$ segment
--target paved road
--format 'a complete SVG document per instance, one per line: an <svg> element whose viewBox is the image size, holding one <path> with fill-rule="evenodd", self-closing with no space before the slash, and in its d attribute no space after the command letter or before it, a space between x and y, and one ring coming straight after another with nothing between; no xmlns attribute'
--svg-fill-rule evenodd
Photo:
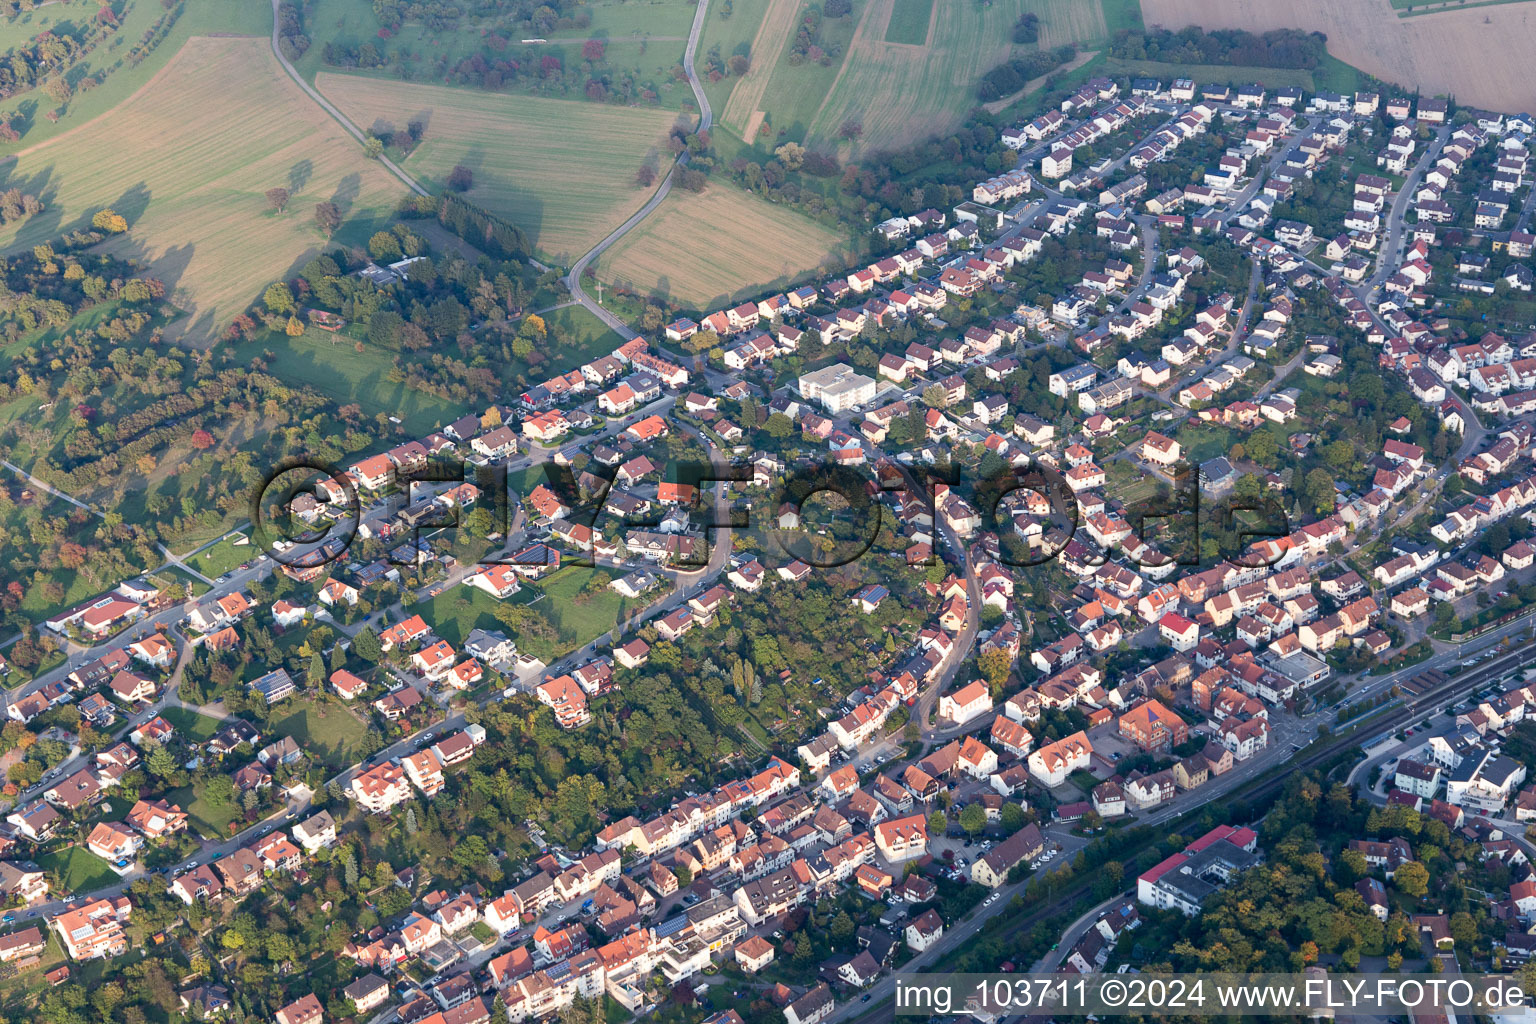
<svg viewBox="0 0 1536 1024"><path fill-rule="evenodd" d="M685 151L677 159L653 195L638 211L575 262L563 280L574 299L627 340L639 336L627 323L603 307L584 291L582 275L593 261L653 212L669 194L677 176L688 163L689 155ZM695 132L707 133L712 125L712 110L696 71L694 56L707 12L708 2L698 2L682 63L700 112L700 120Z"/></svg>
<svg viewBox="0 0 1536 1024"><path fill-rule="evenodd" d="M271 0L273 27L271 38L271 48L274 55L291 79L316 103L341 125L351 135L361 144L366 146L366 136L355 124L316 90L307 83L281 52L278 33L280 0ZM415 193L423 197L431 195L428 191L389 158L381 154L378 159L387 168L402 182Z"/></svg>

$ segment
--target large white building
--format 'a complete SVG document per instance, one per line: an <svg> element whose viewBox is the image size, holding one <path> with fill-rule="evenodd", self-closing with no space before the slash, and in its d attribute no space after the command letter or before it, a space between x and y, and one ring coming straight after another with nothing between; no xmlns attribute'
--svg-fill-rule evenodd
<svg viewBox="0 0 1536 1024"><path fill-rule="evenodd" d="M809 401L817 401L830 413L841 413L866 404L874 399L876 392L876 381L859 373L847 364L838 363L803 375L799 379L798 384L801 395Z"/></svg>

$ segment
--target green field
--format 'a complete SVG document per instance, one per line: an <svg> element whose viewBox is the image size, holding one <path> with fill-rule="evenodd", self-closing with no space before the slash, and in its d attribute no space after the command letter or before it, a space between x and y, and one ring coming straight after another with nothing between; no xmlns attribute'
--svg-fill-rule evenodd
<svg viewBox="0 0 1536 1024"><path fill-rule="evenodd" d="M1110 36L1121 30L1140 31L1144 26L1140 0L1100 0L1107 31Z"/></svg>
<svg viewBox="0 0 1536 1024"><path fill-rule="evenodd" d="M930 22L934 5L933 0L894 0L894 4L884 37L886 43L921 45L927 41Z"/></svg>
<svg viewBox="0 0 1536 1024"><path fill-rule="evenodd" d="M85 845L79 845L37 857L38 865L58 878L64 891L71 893L85 893L111 885L119 880L119 876L100 858L86 849Z"/></svg>
<svg viewBox="0 0 1536 1024"><path fill-rule="evenodd" d="M409 432L420 436L467 413L467 408L391 379L393 353L385 353L366 343L362 352L356 352L355 343L316 330L295 339L273 331L236 349L246 359L260 356L265 350L274 353L267 368L276 375L297 385L308 385L340 403L358 402L369 417L381 412L400 418Z"/></svg>
<svg viewBox="0 0 1536 1024"><path fill-rule="evenodd" d="M981 76L1015 52L1010 32L1021 11L1018 4L952 4L945 8L924 48L895 47L885 41L880 18L896 0L872 0L863 12L838 76L813 110L802 103L792 119L806 122L806 142L821 148L878 149L950 130L977 104L975 87ZM1042 6L1042 40L1102 38L1105 26L1098 5L1064 0L1032 0L1032 6ZM840 142L841 128L852 121L863 128L857 144ZM765 107L780 127L786 122L773 105L777 95L771 85Z"/></svg>
<svg viewBox="0 0 1536 1024"><path fill-rule="evenodd" d="M46 32L73 36L75 28L88 21L93 12L79 5L72 6L62 3L55 3L22 12L12 17L0 17L0 50L8 51L24 45Z"/></svg>
<svg viewBox="0 0 1536 1024"><path fill-rule="evenodd" d="M181 707L167 707L161 712L161 716L174 727L179 736L187 742L200 744L212 738L222 725L219 720Z"/></svg>
<svg viewBox="0 0 1536 1024"><path fill-rule="evenodd" d="M308 757L333 770L358 762L365 754L365 741L369 728L369 722L343 706L339 701L293 698L281 704L278 712L270 721L273 737L292 737Z"/></svg>
<svg viewBox="0 0 1536 1024"><path fill-rule="evenodd" d="M590 102L482 92L326 72L316 77L320 91L363 128L398 130L414 119L426 123L424 139L403 164L429 188L439 186L456 165L468 166L475 176L468 198L525 229L544 259L569 264L644 204L652 190L635 185L634 176L647 163L661 176L672 160L663 143L676 115L662 110L617 107Z"/></svg>
<svg viewBox="0 0 1536 1024"><path fill-rule="evenodd" d="M109 252L146 263L148 272L163 281L174 304L188 314L167 333L205 346L228 320L248 306L269 282L290 273L320 251L326 241L312 220L316 202L335 201L348 217L334 241L359 244L384 223L405 187L376 162L363 159L360 146L280 70L265 39L199 37L188 42L154 79L103 116L41 144L20 149L4 165L5 186L42 196L44 212L0 229L0 247L29 247L90 223L92 214L108 206L127 218L129 230L103 244ZM293 195L284 213L273 213L264 194L279 185Z"/></svg>

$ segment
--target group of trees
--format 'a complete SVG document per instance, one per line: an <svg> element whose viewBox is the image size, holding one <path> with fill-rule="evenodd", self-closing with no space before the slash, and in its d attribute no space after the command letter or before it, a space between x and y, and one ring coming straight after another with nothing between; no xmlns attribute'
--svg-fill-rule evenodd
<svg viewBox="0 0 1536 1024"><path fill-rule="evenodd" d="M1076 55L1076 47L1069 43L1047 51L1037 51L1013 58L995 67L982 76L977 88L978 98L984 102L996 100L1015 93L1033 79L1044 76L1074 59Z"/></svg>
<svg viewBox="0 0 1536 1024"><path fill-rule="evenodd" d="M791 44L788 58L790 65L798 65L808 61L815 64L828 65L839 55L836 47L831 53L821 47L820 38L822 23L822 14L814 6L805 9L797 28L795 38Z"/></svg>
<svg viewBox="0 0 1536 1024"><path fill-rule="evenodd" d="M279 6L277 31L279 47L284 57L290 61L296 60L304 55L311 43L303 24L303 11L298 4L286 0Z"/></svg>
<svg viewBox="0 0 1536 1024"><path fill-rule="evenodd" d="M1306 32L1296 29L1277 29L1260 34L1233 29L1207 31L1197 26L1189 26L1176 33L1166 29L1121 30L1113 37L1110 48L1111 57L1132 60L1148 60L1181 64L1206 64L1315 70L1326 55L1326 38L1321 32Z"/></svg>

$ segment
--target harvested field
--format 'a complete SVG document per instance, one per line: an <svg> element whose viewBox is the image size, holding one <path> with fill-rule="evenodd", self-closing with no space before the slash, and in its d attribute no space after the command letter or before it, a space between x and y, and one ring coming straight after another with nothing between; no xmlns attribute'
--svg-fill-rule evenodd
<svg viewBox="0 0 1536 1024"><path fill-rule="evenodd" d="M1428 94L1453 94L1461 104L1513 112L1536 107L1536 78L1529 73L1529 55L1536 50L1536 7L1522 2L1447 9L1401 19L1389 0L1291 0L1283 4L1265 0L1141 0L1145 24L1177 30L1189 25L1259 31L1289 27L1326 34L1329 54L1383 80Z"/></svg>
<svg viewBox="0 0 1536 1024"><path fill-rule="evenodd" d="M204 344L272 280L284 276L320 251L326 241L314 225L312 211L316 202L337 201L350 219L338 240L360 242L382 223L404 190L380 165L363 157L359 145L280 71L264 38L192 38L145 86L103 116L39 145L21 150L4 164L5 185L41 194L48 207L41 215L0 230L0 244L12 249L42 242L87 224L96 210L110 206L127 217L131 230L103 245L117 254L141 259L167 284L178 306L190 314L170 328L190 344ZM293 197L283 213L272 213L264 193L275 186L289 187Z"/></svg>
<svg viewBox="0 0 1536 1024"><path fill-rule="evenodd" d="M760 25L750 44L751 67L736 83L720 116L720 124L740 133L750 142L753 137L750 131L761 119L763 95L783 53L792 41L796 30L797 18L802 6L801 0L769 0Z"/></svg>
<svg viewBox="0 0 1536 1024"><path fill-rule="evenodd" d="M633 174L648 160L662 173L672 160L662 146L676 115L663 110L617 107L597 103L500 94L323 72L315 80L320 91L363 128L382 123L398 128L417 118L427 124L424 139L403 165L430 187L441 183L457 164L467 165L475 175L469 198L525 229L543 257L563 264L573 261L643 205L651 191L633 185Z"/></svg>
<svg viewBox="0 0 1536 1024"><path fill-rule="evenodd" d="M843 242L837 233L811 219L723 183L713 183L700 195L674 190L655 212L601 258L596 274L606 283L627 285L644 294L661 293L692 309L712 309L743 292L759 293L779 288L819 267Z"/></svg>

